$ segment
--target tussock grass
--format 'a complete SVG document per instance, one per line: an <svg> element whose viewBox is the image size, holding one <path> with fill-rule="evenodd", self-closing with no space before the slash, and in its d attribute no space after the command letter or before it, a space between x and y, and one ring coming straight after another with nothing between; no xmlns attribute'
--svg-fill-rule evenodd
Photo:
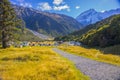
<svg viewBox="0 0 120 80"><path fill-rule="evenodd" d="M72 63L65 59L60 56L54 52L53 52L51 48L47 47L27 47L23 48L14 48L4 49L0 49L0 79L5 80L89 80L89 78L78 71Z"/></svg>
<svg viewBox="0 0 120 80"><path fill-rule="evenodd" d="M111 54L104 54L98 50L94 49L87 49L82 47L76 46L66 46L68 47L64 46L60 46L59 48L63 50L71 53L74 54L88 58L99 61L112 64L119 66L120 66L120 56L115 55Z"/></svg>

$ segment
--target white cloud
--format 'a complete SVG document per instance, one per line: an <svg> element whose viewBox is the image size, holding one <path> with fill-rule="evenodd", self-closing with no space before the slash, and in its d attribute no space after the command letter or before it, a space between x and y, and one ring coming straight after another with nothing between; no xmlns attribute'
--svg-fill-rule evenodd
<svg viewBox="0 0 120 80"><path fill-rule="evenodd" d="M53 0L53 6L49 6L51 5L47 2L38 3L37 9L40 9L44 11L47 10L53 10L58 11L65 10L70 11L70 5L69 7L66 3L65 5L65 1L64 3L63 0Z"/></svg>
<svg viewBox="0 0 120 80"><path fill-rule="evenodd" d="M104 13L105 11L106 10L102 10L101 13Z"/></svg>
<svg viewBox="0 0 120 80"><path fill-rule="evenodd" d="M54 6L53 9L55 10L62 11L60 10L64 10L67 9L65 10L70 11L70 7L66 4L67 5L59 6Z"/></svg>
<svg viewBox="0 0 120 80"><path fill-rule="evenodd" d="M59 11L64 10L70 11L70 6L69 6L62 0L54 0L53 3L54 7L53 5L53 10Z"/></svg>
<svg viewBox="0 0 120 80"><path fill-rule="evenodd" d="M81 7L79 6L74 7L77 9L78 9Z"/></svg>
<svg viewBox="0 0 120 80"><path fill-rule="evenodd" d="M49 4L48 2L42 2L44 3L39 3L37 8L43 10L43 11L46 10L52 10L52 8Z"/></svg>
<svg viewBox="0 0 120 80"><path fill-rule="evenodd" d="M29 3L20 3L21 6L26 7L30 7L31 9L32 5Z"/></svg>
<svg viewBox="0 0 120 80"><path fill-rule="evenodd" d="M25 0L16 0L20 5L21 6L26 7L30 7L31 9L32 5L33 4L25 2Z"/></svg>
<svg viewBox="0 0 120 80"><path fill-rule="evenodd" d="M63 3L63 0L54 0L53 3L55 5L59 5Z"/></svg>

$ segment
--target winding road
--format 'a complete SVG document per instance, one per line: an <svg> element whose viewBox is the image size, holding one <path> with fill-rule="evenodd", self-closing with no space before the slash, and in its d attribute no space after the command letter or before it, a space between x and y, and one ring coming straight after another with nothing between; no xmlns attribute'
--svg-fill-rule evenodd
<svg viewBox="0 0 120 80"><path fill-rule="evenodd" d="M62 56L63 56L68 59L72 61L80 71L84 73L84 74L89 76L92 80L120 80L120 67L115 66L110 64L99 62L89 59L78 56L71 54L70 54L67 52L65 52L56 48L53 48L53 52L54 51Z"/></svg>

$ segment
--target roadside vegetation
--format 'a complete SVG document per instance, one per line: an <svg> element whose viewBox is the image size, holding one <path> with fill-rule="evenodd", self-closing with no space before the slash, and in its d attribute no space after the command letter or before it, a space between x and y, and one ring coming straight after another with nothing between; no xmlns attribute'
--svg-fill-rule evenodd
<svg viewBox="0 0 120 80"><path fill-rule="evenodd" d="M112 55L112 53L103 54L101 51L94 49L90 49L92 48L88 49L83 47L77 46L60 46L59 49L61 49L65 51L72 53L70 54L75 54L80 56L88 58L99 61L107 63L112 64L119 66L120 66L120 56L114 55Z"/></svg>
<svg viewBox="0 0 120 80"><path fill-rule="evenodd" d="M107 47L103 48L100 48L101 51L107 54L112 53L113 54L120 55L120 45L116 45Z"/></svg>
<svg viewBox="0 0 120 80"><path fill-rule="evenodd" d="M78 71L74 65L66 59L63 58L59 55L52 51L53 50L49 47L26 47L22 48L16 48L0 49L0 80L89 80L89 78Z"/></svg>

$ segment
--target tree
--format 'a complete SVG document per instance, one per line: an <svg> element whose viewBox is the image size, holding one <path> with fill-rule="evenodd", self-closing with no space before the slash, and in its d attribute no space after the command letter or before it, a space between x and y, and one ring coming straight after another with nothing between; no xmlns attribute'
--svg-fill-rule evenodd
<svg viewBox="0 0 120 80"><path fill-rule="evenodd" d="M16 21L17 23L18 25L19 20L18 23L17 20L18 20L16 16L15 12L10 3L9 0L0 0L0 28L1 32L0 30L1 34L1 39L3 49L4 48L8 48L9 46L9 42L11 41L12 37L12 31L15 27L16 25Z"/></svg>

